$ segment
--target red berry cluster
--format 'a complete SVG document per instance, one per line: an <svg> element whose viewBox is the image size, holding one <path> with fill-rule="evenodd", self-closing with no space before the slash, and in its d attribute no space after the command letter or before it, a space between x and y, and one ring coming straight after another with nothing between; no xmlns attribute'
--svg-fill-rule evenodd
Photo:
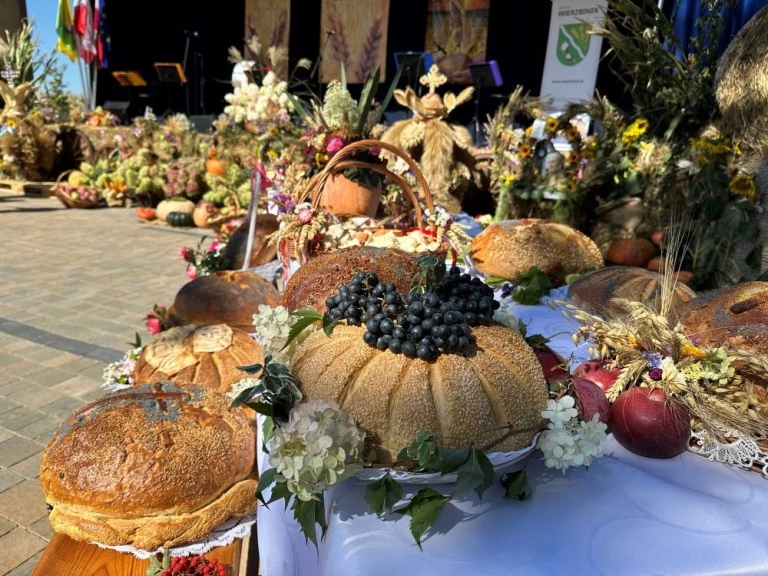
<svg viewBox="0 0 768 576"><path fill-rule="evenodd" d="M173 557L170 566L163 571L160 576L227 576L226 567L215 558L209 559L200 554L187 557Z"/></svg>

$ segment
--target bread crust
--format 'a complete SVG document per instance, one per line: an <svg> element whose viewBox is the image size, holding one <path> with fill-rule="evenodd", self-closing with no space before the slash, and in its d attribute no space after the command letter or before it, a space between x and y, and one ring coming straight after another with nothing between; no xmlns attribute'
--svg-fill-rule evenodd
<svg viewBox="0 0 768 576"><path fill-rule="evenodd" d="M477 269L490 276L498 277L514 281L518 274L535 266L544 272L557 284L562 284L567 275L590 269L602 268L604 264L601 253L592 240L577 230L557 221L540 219L505 220L492 224L476 237L470 247L470 254Z"/></svg>
<svg viewBox="0 0 768 576"><path fill-rule="evenodd" d="M229 410L229 397L198 387L181 388L169 382L160 382L110 394L75 412L62 426L43 452L40 473L40 482L48 503L52 506L51 521L55 529L82 540L93 540L112 545L127 544L149 549L179 541L193 532L198 539L204 530L229 517L250 513L255 507L255 494L246 495L243 486L235 491L245 499L241 502L228 495L238 485L251 486L255 467L256 437L254 425L244 410Z"/></svg>

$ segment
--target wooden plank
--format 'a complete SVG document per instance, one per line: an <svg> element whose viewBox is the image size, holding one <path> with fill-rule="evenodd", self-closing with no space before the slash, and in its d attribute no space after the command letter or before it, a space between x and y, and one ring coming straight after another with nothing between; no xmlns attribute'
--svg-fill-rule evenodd
<svg viewBox="0 0 768 576"><path fill-rule="evenodd" d="M134 556L100 548L94 545L75 541L64 535L55 534L46 548L40 561L31 576L145 576L149 561L138 559ZM205 555L210 558L216 558L226 565L230 576L246 576L240 572L242 540L237 540L230 545L214 549Z"/></svg>

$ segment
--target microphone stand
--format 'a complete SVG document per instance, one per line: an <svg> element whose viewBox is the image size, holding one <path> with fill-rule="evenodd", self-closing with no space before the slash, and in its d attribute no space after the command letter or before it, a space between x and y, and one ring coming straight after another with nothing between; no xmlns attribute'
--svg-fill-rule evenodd
<svg viewBox="0 0 768 576"><path fill-rule="evenodd" d="M191 38L191 34L185 30L184 33L186 36L184 53L182 65L182 70L184 74L185 78L185 83L186 113L188 117L190 113L190 103L189 84L189 80L187 76L187 68L188 56Z"/></svg>

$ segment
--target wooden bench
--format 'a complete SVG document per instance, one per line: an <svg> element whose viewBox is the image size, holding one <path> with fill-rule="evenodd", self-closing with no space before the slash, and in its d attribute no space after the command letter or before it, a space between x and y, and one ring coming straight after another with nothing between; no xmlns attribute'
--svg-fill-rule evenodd
<svg viewBox="0 0 768 576"><path fill-rule="evenodd" d="M36 182L17 180L6 180L0 179L0 189L9 191L16 195L30 197L45 198L51 196L51 189L57 182Z"/></svg>
<svg viewBox="0 0 768 576"><path fill-rule="evenodd" d="M141 560L131 555L100 548L94 545L75 541L61 534L55 534L48 545L31 576L145 576L150 560ZM210 558L216 558L226 565L230 576L244 576L248 574L257 574L258 556L255 550L255 532L250 539L244 540L237 540L228 546L214 549L205 554ZM249 548L254 549L249 555Z"/></svg>

